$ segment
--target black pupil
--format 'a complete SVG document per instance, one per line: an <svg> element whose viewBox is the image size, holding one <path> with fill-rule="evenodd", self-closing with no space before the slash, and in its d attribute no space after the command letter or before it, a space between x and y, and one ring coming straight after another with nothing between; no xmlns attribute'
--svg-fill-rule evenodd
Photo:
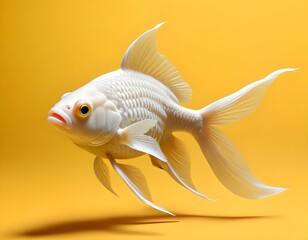
<svg viewBox="0 0 308 240"><path fill-rule="evenodd" d="M87 114L89 112L89 108L86 106L82 106L80 110L82 114Z"/></svg>

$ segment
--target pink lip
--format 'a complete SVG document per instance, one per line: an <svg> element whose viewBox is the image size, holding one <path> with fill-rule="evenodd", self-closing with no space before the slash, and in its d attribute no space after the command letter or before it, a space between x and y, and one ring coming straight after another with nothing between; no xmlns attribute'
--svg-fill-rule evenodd
<svg viewBox="0 0 308 240"><path fill-rule="evenodd" d="M60 115L56 113L52 113L48 116L56 118L66 124L66 122L64 118Z"/></svg>
<svg viewBox="0 0 308 240"><path fill-rule="evenodd" d="M69 129L72 127L72 122L69 116L61 109L57 107L53 107L48 114L48 122L54 125L59 126L63 126Z"/></svg>

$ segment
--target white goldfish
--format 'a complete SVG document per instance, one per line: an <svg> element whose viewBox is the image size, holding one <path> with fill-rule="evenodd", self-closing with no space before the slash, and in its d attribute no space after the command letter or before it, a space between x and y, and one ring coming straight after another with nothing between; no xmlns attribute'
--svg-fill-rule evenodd
<svg viewBox="0 0 308 240"><path fill-rule="evenodd" d="M48 122L64 133L78 146L95 155L94 168L96 176L109 191L115 193L111 185L108 166L105 161L109 161L114 169L136 196L149 206L172 215L169 211L153 203L145 178L139 169L133 166L118 163L120 159L134 158L147 153L150 157L153 165L164 170L177 182L199 196L210 199L197 191L191 179L190 170L190 160L184 143L171 133L178 131L184 131L192 134L200 146L204 155L215 174L225 187L241 197L255 199L264 198L282 192L285 188L267 186L252 175L236 147L224 134L218 127L235 122L247 116L257 108L270 84L282 73L295 70L291 68L287 68L276 71L261 80L255 82L230 95L219 100L199 110L191 110L177 104L191 100L192 91L188 84L183 80L175 67L162 55L157 50L155 39L155 32L163 24L159 24L139 37L130 45L125 54L120 69L100 76L75 91L64 94L61 99L49 112Z"/></svg>

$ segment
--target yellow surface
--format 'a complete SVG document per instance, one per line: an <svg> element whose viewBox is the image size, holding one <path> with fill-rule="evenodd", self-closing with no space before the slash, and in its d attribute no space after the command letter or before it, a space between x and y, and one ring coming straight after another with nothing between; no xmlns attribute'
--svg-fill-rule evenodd
<svg viewBox="0 0 308 240"><path fill-rule="evenodd" d="M308 194L307 189L308 167L308 0L255 1L173 1L167 0L157 1L67 1L42 0L8 1L2 0L0 7L0 76L1 81L0 104L1 147L0 172L0 239L154 239L308 239ZM95 178L92 167L93 156L76 147L63 136L47 124L47 112L63 93L81 86L98 75L117 69L126 48L140 34L162 21L168 22L158 33L159 50L176 66L193 89L193 100L185 106L198 109L282 67L301 67L297 72L283 74L271 87L258 111L239 123L226 127L225 131L239 147L255 175L269 185L288 187L288 191L274 197L262 200L248 200L235 196L223 187L214 176L193 138L186 134L177 134L186 142L192 158L193 181L202 192L220 201L212 202L201 199L179 186L163 172L152 167L147 156L126 162L138 166L146 176L155 202L179 215L175 217L162 214L144 205L130 192L116 174L112 172L113 185L120 198L114 196L105 190Z"/></svg>

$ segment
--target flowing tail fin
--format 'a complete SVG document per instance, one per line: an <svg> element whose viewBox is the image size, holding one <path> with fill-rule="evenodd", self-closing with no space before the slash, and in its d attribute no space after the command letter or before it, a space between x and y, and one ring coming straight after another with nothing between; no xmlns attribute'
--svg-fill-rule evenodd
<svg viewBox="0 0 308 240"><path fill-rule="evenodd" d="M282 73L297 70L290 68L285 68L272 73L263 79L255 82L230 95L219 100L200 110L204 125L202 130L195 136L208 162L215 174L222 184L235 194L245 198L256 199L265 198L279 193L287 189L284 188L267 186L263 183L254 177L245 163L240 153L231 140L227 138L221 130L216 127L229 124L238 121L251 113L257 108L264 96L266 90L275 79Z"/></svg>

